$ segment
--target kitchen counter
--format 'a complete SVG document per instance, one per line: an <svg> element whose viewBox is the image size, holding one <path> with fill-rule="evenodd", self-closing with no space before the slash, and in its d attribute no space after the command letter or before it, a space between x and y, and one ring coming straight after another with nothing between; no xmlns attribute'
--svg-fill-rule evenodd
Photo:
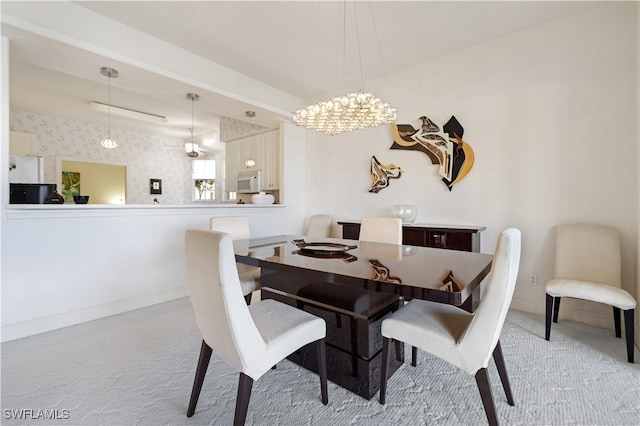
<svg viewBox="0 0 640 426"><path fill-rule="evenodd" d="M130 204L120 205L98 204L9 204L4 207L8 219L16 219L65 217L117 216L130 215L183 214L191 212L198 214L204 210L210 209L219 210L228 209L235 214L240 214L243 210L249 212L266 209L283 209L287 205L281 204L261 205L257 204L213 203L200 203L196 204L173 205L163 204Z"/></svg>

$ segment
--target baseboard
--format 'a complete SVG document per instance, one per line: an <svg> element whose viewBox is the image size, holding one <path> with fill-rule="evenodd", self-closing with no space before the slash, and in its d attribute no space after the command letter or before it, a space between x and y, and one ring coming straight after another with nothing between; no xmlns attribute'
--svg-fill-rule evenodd
<svg viewBox="0 0 640 426"><path fill-rule="evenodd" d="M165 302L187 296L189 291L184 287L172 289L121 300L105 304L77 310L23 322L7 325L3 325L1 331L1 341L5 342L46 332L114 315L148 306Z"/></svg>
<svg viewBox="0 0 640 426"><path fill-rule="evenodd" d="M564 320L573 321L584 323L601 328L610 329L614 329L613 314L605 315L598 313L575 309L566 304L561 305L558 320L560 321ZM529 300L520 299L513 297L510 308L519 311L537 314L544 316L546 309L546 304L539 302L533 302Z"/></svg>

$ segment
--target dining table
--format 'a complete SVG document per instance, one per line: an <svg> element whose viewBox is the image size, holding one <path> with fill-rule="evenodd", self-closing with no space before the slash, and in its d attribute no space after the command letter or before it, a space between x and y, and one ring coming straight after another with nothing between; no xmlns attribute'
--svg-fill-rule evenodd
<svg viewBox="0 0 640 426"><path fill-rule="evenodd" d="M261 299L274 299L322 317L327 325L327 349L328 379L368 400L379 390L380 379L382 339L380 325L385 316L400 308L412 298L453 305L472 312L479 300L482 281L490 271L493 255L436 248L378 243L345 239L309 237L296 235L278 235L234 241L236 262L261 267ZM288 359L314 372L319 371L314 349L305 347L291 354ZM404 361L404 347L396 341L395 356L389 357L388 376L391 377Z"/></svg>

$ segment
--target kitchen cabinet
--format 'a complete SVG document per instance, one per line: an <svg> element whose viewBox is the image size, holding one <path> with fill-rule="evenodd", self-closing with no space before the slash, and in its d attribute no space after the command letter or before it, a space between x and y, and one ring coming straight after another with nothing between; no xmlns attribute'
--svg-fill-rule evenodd
<svg viewBox="0 0 640 426"><path fill-rule="evenodd" d="M478 226L442 225L419 224L403 225L403 245L410 245L457 250L473 252L480 252L480 234L487 227ZM343 238L358 240L360 231L360 221L338 221L337 223L343 226Z"/></svg>
<svg viewBox="0 0 640 426"><path fill-rule="evenodd" d="M259 152L258 156L259 160L256 160L256 167L261 170L262 188L266 191L276 190L279 189L279 134L277 130L259 135L257 136L263 136L257 140Z"/></svg>
<svg viewBox="0 0 640 426"><path fill-rule="evenodd" d="M228 191L236 191L236 176L239 171L254 170L261 170L261 184L264 191L279 190L279 157L280 153L279 146L279 131L276 129L227 142L225 148L225 189ZM252 160L256 163L252 166L246 166L246 160Z"/></svg>
<svg viewBox="0 0 640 426"><path fill-rule="evenodd" d="M238 170L239 156L239 151L240 143L236 143L238 141L228 142L225 145L225 191L235 192L237 189L236 184L237 186L236 179Z"/></svg>

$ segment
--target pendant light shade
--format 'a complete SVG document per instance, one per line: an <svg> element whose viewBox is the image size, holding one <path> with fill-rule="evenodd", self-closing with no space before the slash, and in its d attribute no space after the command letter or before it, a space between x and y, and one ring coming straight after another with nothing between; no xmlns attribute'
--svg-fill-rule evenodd
<svg viewBox="0 0 640 426"><path fill-rule="evenodd" d="M108 78L108 115L108 136L101 141L101 145L105 148L110 149L116 148L118 145L116 141L111 138L110 129L111 103L111 99L110 95L111 89L111 78L118 78L119 75L117 70L107 67L101 67L100 73Z"/></svg>
<svg viewBox="0 0 640 426"><path fill-rule="evenodd" d="M194 103L199 100L199 95L194 93L188 93L187 98L191 100L192 108L192 123L190 131L191 131L191 144L185 144L186 151L186 155L190 158L197 158L200 154L196 151L197 145L194 140Z"/></svg>

